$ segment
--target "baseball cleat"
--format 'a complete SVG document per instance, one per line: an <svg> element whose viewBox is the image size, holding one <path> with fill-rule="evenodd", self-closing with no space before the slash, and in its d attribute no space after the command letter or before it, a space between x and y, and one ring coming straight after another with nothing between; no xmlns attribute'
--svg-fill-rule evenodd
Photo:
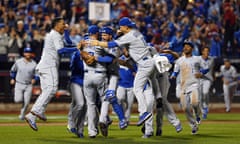
<svg viewBox="0 0 240 144"><path fill-rule="evenodd" d="M199 126L201 123L201 118L199 117L196 118L196 122Z"/></svg>
<svg viewBox="0 0 240 144"><path fill-rule="evenodd" d="M77 133L76 135L80 138L84 138L84 137L83 133Z"/></svg>
<svg viewBox="0 0 240 144"><path fill-rule="evenodd" d="M156 132L156 136L161 136L162 134L162 129L161 128L157 128Z"/></svg>
<svg viewBox="0 0 240 144"><path fill-rule="evenodd" d="M95 136L97 135L92 135L94 136L90 136L88 137L92 139L97 137Z"/></svg>
<svg viewBox="0 0 240 144"><path fill-rule="evenodd" d="M182 130L183 129L181 124L178 124L175 128L177 133L181 132Z"/></svg>
<svg viewBox="0 0 240 144"><path fill-rule="evenodd" d="M128 122L124 119L120 121L119 122L119 126L121 130L122 128L122 130L128 127Z"/></svg>
<svg viewBox="0 0 240 144"><path fill-rule="evenodd" d="M71 128L70 125L67 125L67 128L68 132L75 134L77 133L77 132L76 128Z"/></svg>
<svg viewBox="0 0 240 144"><path fill-rule="evenodd" d="M192 132L193 135L197 134L198 128L198 126L196 124L194 127L193 125Z"/></svg>
<svg viewBox="0 0 240 144"><path fill-rule="evenodd" d="M152 116L152 113L146 112L145 112L139 117L139 121L137 122L137 126L141 126L144 122Z"/></svg>
<svg viewBox="0 0 240 144"><path fill-rule="evenodd" d="M149 138L153 136L153 133L148 133L150 134L145 134L141 137L144 138Z"/></svg>
<svg viewBox="0 0 240 144"><path fill-rule="evenodd" d="M34 131L38 131L38 129L36 123L34 119L31 119L30 115L29 114L25 116L25 119L28 124Z"/></svg>
<svg viewBox="0 0 240 144"><path fill-rule="evenodd" d="M106 137L108 136L108 125L102 122L99 123L100 129L100 130L103 136Z"/></svg>
<svg viewBox="0 0 240 144"><path fill-rule="evenodd" d="M36 112L32 111L31 112L31 113L39 118L40 120L47 121L47 119L45 115L44 114L40 114Z"/></svg>

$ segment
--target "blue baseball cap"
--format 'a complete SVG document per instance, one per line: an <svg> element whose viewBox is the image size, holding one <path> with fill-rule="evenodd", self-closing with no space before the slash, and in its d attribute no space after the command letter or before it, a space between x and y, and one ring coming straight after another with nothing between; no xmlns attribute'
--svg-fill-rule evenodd
<svg viewBox="0 0 240 144"><path fill-rule="evenodd" d="M101 33L105 33L109 35L113 35L113 29L112 29L109 27L104 27L101 29Z"/></svg>
<svg viewBox="0 0 240 144"><path fill-rule="evenodd" d="M24 47L24 53L32 53L33 52L31 48L30 47L26 47L25 49Z"/></svg>
<svg viewBox="0 0 240 144"><path fill-rule="evenodd" d="M130 27L134 27L137 25L135 23L131 21L131 19L127 17L122 17L124 18L121 18L119 22L119 26L126 26Z"/></svg>
<svg viewBox="0 0 240 144"><path fill-rule="evenodd" d="M91 25L90 27L89 25L88 31L89 35L95 34L99 32L99 27L95 25Z"/></svg>
<svg viewBox="0 0 240 144"><path fill-rule="evenodd" d="M193 49L194 47L194 46L192 42L190 40L186 39L185 38L183 45L184 46L186 44L190 45Z"/></svg>

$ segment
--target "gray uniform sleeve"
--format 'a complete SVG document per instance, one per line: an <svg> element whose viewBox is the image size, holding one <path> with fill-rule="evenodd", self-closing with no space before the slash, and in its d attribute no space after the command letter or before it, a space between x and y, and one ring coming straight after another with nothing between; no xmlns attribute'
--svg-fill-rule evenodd
<svg viewBox="0 0 240 144"><path fill-rule="evenodd" d="M126 45L130 43L132 39L129 34L126 34L120 37L116 40L115 41L118 45L119 46L121 47Z"/></svg>
<svg viewBox="0 0 240 144"><path fill-rule="evenodd" d="M235 78L237 77L237 72L235 67L231 66L232 70L232 77Z"/></svg>
<svg viewBox="0 0 240 144"><path fill-rule="evenodd" d="M180 69L179 60L180 59L176 60L174 67L174 71L173 69L174 72L179 73Z"/></svg>
<svg viewBox="0 0 240 144"><path fill-rule="evenodd" d="M57 50L58 50L64 47L64 43L63 38L60 34L58 35L53 35L53 40L54 46L56 49Z"/></svg>
<svg viewBox="0 0 240 144"><path fill-rule="evenodd" d="M17 61L16 61L11 68L10 72L17 72Z"/></svg>

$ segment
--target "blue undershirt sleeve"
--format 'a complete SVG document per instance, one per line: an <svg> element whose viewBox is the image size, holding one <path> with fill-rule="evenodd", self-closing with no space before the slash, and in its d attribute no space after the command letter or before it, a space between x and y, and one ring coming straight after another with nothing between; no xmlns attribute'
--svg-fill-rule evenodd
<svg viewBox="0 0 240 144"><path fill-rule="evenodd" d="M200 69L200 73L204 74L203 75L209 72L209 69Z"/></svg>
<svg viewBox="0 0 240 144"><path fill-rule="evenodd" d="M70 38L70 34L69 30L64 30L64 38L66 42L67 45L72 45L73 43L71 39Z"/></svg>
<svg viewBox="0 0 240 144"><path fill-rule="evenodd" d="M109 42L108 43L108 48L113 48L118 46L118 45L115 41L111 41Z"/></svg>
<svg viewBox="0 0 240 144"><path fill-rule="evenodd" d="M15 79L17 72L10 71L10 75L11 79Z"/></svg>
<svg viewBox="0 0 240 144"><path fill-rule="evenodd" d="M105 56L103 57L98 57L97 61L100 62L107 63L111 63L113 61L113 57L109 56Z"/></svg>
<svg viewBox="0 0 240 144"><path fill-rule="evenodd" d="M70 53L74 52L78 50L76 47L72 48L69 48L65 47L63 48L62 48L58 50L58 54L69 53Z"/></svg>

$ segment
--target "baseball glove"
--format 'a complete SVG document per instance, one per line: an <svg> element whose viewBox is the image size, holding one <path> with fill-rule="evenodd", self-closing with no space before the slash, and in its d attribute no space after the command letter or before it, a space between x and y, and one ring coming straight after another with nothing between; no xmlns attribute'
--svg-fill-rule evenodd
<svg viewBox="0 0 240 144"><path fill-rule="evenodd" d="M85 51L81 51L81 53L80 53L82 58L87 65L94 65L96 61L95 58L95 56L93 56L87 52Z"/></svg>

